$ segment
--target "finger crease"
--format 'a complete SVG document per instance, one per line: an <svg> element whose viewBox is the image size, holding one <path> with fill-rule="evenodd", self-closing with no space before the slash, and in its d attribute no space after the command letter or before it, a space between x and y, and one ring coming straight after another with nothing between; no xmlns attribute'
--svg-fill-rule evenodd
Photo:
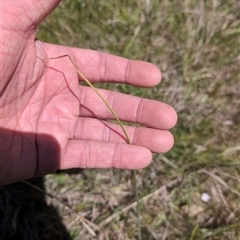
<svg viewBox="0 0 240 240"><path fill-rule="evenodd" d="M128 60L127 67L126 65L125 78L125 83L128 83L129 74L130 74L131 60Z"/></svg>
<svg viewBox="0 0 240 240"><path fill-rule="evenodd" d="M135 121L136 123L140 123L139 118L140 120L143 112L144 104L144 102L146 100L143 99L141 99L137 107L135 115Z"/></svg>
<svg viewBox="0 0 240 240"><path fill-rule="evenodd" d="M86 99L86 90L84 88L80 88L80 99L79 114L80 117L81 113L81 108L85 105Z"/></svg>
<svg viewBox="0 0 240 240"><path fill-rule="evenodd" d="M114 101L115 103L114 98L114 92L110 92L108 99L108 104L110 105L113 110L114 110L114 104L115 106ZM111 119L112 118L113 118L112 114L108 108L107 111L108 109L107 114L107 116L106 117Z"/></svg>
<svg viewBox="0 0 240 240"><path fill-rule="evenodd" d="M138 128L136 128L138 127L134 128L134 130L131 141L131 144L137 143L138 135Z"/></svg>
<svg viewBox="0 0 240 240"><path fill-rule="evenodd" d="M119 155L117 152L119 151L119 145L117 144L115 144L113 148L112 155L112 168L119 168L120 165L121 167L121 157L119 157L119 162L118 159L115 157Z"/></svg>
<svg viewBox="0 0 240 240"><path fill-rule="evenodd" d="M108 123L104 123L104 131L103 129L104 133L103 135L106 136L104 138L106 139L103 139L107 142L110 142L110 138L111 134L110 127L106 124Z"/></svg>
<svg viewBox="0 0 240 240"><path fill-rule="evenodd" d="M104 81L105 77L106 77L106 73L107 65L106 58L104 54L100 52L99 55L99 69L100 81Z"/></svg>
<svg viewBox="0 0 240 240"><path fill-rule="evenodd" d="M91 152L89 144L85 144L86 152L85 167L85 168L89 168L90 166L90 161L91 155L90 157L91 153Z"/></svg>

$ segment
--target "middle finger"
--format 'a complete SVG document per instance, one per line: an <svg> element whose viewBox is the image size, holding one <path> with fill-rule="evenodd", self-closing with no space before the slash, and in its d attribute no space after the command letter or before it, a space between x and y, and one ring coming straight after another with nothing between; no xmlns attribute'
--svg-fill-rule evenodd
<svg viewBox="0 0 240 240"><path fill-rule="evenodd" d="M170 106L164 103L153 100L146 99L128 95L126 94L111 91L107 90L99 89L98 90L101 95L108 103L118 116L120 120L140 124L149 127L159 129L170 129L175 125L177 120L177 116L175 110ZM111 112L110 112L105 104L102 100L91 88L87 87L81 86L80 93L80 116L85 117L93 117L101 119L114 119Z"/></svg>

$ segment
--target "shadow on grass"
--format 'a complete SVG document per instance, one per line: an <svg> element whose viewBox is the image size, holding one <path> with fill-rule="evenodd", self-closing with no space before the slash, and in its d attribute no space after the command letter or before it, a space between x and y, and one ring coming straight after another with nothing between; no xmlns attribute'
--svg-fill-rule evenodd
<svg viewBox="0 0 240 240"><path fill-rule="evenodd" d="M40 240L49 240L62 239L66 240L71 239L70 234L68 233L56 208L52 206L47 205L45 198L45 194L24 183L16 183L0 187L0 239L9 240L18 239L31 240L29 239ZM44 190L44 177L29 180L29 182Z"/></svg>

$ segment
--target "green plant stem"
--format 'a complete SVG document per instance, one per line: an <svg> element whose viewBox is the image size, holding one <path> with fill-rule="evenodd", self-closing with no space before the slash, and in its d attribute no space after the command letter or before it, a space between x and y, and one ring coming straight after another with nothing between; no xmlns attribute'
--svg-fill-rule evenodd
<svg viewBox="0 0 240 240"><path fill-rule="evenodd" d="M138 240L142 240L141 229L140 213L140 204L138 190L136 178L136 171L134 170L132 170L132 175L134 182L134 187L135 197L137 204L137 220L138 236Z"/></svg>
<svg viewBox="0 0 240 240"><path fill-rule="evenodd" d="M193 230L191 234L191 236L189 240L194 240L199 228L199 226L197 223Z"/></svg>

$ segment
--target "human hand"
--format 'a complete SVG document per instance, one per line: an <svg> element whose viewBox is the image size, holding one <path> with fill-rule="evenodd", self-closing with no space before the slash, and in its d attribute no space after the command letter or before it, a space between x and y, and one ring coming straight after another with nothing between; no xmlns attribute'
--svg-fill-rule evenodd
<svg viewBox="0 0 240 240"><path fill-rule="evenodd" d="M175 111L169 106L160 102L131 96L107 90L98 90L108 102L121 120L140 124L143 127L125 126L126 130L130 138L132 145L128 145L119 126L106 121L114 118L101 100L91 88L79 85L79 79L75 69L67 57L55 59L50 58L68 55L72 58L82 73L92 82L103 82L124 83L138 86L151 87L159 83L161 75L157 67L148 63L140 61L132 61L112 55L89 50L78 49L43 43L35 39L36 27L57 5L59 1L55 0L23 1L2 1L2 27L1 51L0 114L0 185L6 184L54 172L59 169L80 168L107 168L136 169L145 167L151 162L152 156L151 152L163 153L169 150L173 144L173 137L168 130L175 125L177 118Z"/></svg>

